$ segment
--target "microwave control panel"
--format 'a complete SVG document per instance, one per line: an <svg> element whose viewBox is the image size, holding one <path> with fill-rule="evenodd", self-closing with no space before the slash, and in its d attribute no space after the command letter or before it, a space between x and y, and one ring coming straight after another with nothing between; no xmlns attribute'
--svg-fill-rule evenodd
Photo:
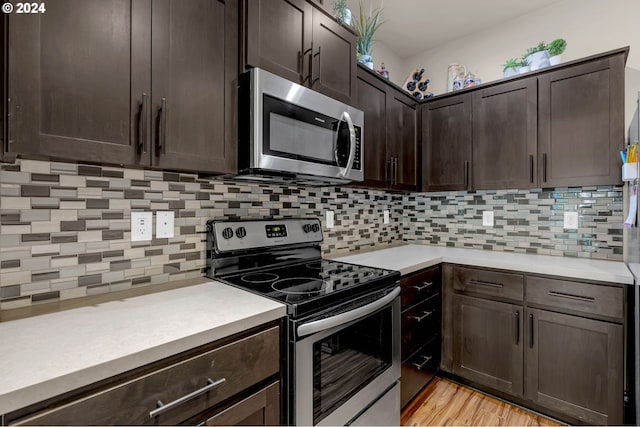
<svg viewBox="0 0 640 427"><path fill-rule="evenodd" d="M355 132L355 154L352 168L356 170L361 170L361 128L358 126L354 126Z"/></svg>

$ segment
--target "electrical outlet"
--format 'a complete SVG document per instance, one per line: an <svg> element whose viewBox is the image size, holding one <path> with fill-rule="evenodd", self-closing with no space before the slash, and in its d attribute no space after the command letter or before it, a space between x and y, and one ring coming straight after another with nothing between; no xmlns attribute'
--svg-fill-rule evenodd
<svg viewBox="0 0 640 427"><path fill-rule="evenodd" d="M133 211L135 212L131 212L131 241L148 241L152 240L152 236L153 212L137 212Z"/></svg>
<svg viewBox="0 0 640 427"><path fill-rule="evenodd" d="M483 217L482 222L483 226L492 227L493 227L494 223L494 212L492 211L483 211Z"/></svg>
<svg viewBox="0 0 640 427"><path fill-rule="evenodd" d="M564 212L564 226L563 224L564 229L578 229L578 212Z"/></svg>
<svg viewBox="0 0 640 427"><path fill-rule="evenodd" d="M326 211L326 226L329 230L330 229L334 227L334 211Z"/></svg>
<svg viewBox="0 0 640 427"><path fill-rule="evenodd" d="M174 237L174 211L157 211L156 216L156 238L170 238Z"/></svg>
<svg viewBox="0 0 640 427"><path fill-rule="evenodd" d="M383 213L383 223L385 224L389 224L390 220L390 211L388 210L384 210Z"/></svg>

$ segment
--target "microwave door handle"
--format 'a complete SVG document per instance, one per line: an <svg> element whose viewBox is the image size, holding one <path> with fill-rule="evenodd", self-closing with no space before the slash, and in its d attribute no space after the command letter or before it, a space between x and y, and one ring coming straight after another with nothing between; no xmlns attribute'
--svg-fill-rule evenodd
<svg viewBox="0 0 640 427"><path fill-rule="evenodd" d="M345 168L341 168L339 175L345 177L349 174L352 168L355 156L356 140L355 129L351 118L348 112L344 111L340 121L345 120L347 122L349 129L350 150L347 164ZM337 160L337 143L336 145L336 162Z"/></svg>

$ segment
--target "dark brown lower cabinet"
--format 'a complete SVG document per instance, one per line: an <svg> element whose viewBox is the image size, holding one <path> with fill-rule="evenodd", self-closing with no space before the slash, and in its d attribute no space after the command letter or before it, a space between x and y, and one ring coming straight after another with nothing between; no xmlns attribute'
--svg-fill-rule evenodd
<svg viewBox="0 0 640 427"><path fill-rule="evenodd" d="M567 415L589 424L603 425L622 424L623 404L623 325L542 310L529 308L525 310L527 324L525 360L526 380L526 398L539 405Z"/></svg>
<svg viewBox="0 0 640 427"><path fill-rule="evenodd" d="M6 415L5 420L7 425L174 425L182 424L233 425L280 425L280 327L272 323L265 329L252 331L189 351L84 388Z"/></svg>
<svg viewBox="0 0 640 427"><path fill-rule="evenodd" d="M454 295L453 300L454 309L453 318L453 372L467 379L516 396L521 396L523 391L523 359L522 321L522 307L511 304L466 296Z"/></svg>
<svg viewBox="0 0 640 427"><path fill-rule="evenodd" d="M621 424L624 420L624 332L625 288L619 284L590 282L474 267L445 264L443 268L443 316L441 369L488 391L568 422L601 425Z"/></svg>

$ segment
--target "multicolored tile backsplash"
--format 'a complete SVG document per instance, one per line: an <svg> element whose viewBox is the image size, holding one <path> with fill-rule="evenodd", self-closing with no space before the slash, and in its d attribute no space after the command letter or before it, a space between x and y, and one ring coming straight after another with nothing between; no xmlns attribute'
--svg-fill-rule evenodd
<svg viewBox="0 0 640 427"><path fill-rule="evenodd" d="M402 194L348 187L312 188L205 179L192 174L26 160L18 160L12 164L0 162L0 310L201 276L205 265L205 224L210 218L317 217L324 223L325 210L335 210L335 228L324 230L323 254L335 255L402 241L483 249L622 260L622 190L618 187L546 190L431 193ZM142 242L130 242L130 212L137 210L171 210L175 212L175 237ZM565 232L562 227L563 210L579 210L581 227L575 232ZM482 210L494 210L496 223L494 228L481 227ZM391 224L382 225L383 212L390 209Z"/></svg>
<svg viewBox="0 0 640 427"><path fill-rule="evenodd" d="M324 231L323 253L336 254L401 241L403 195L355 188L337 187L325 188L293 187L204 179L191 174L37 161L19 160L14 164L0 164L0 309L21 307L35 303L86 296L134 287L202 276L205 263L205 222L211 218L316 217L323 219L324 210L335 210L335 227ZM171 210L175 212L175 236L146 242L130 242L130 214L132 210ZM385 225L380 224L384 209L390 210L391 222Z"/></svg>
<svg viewBox="0 0 640 427"><path fill-rule="evenodd" d="M410 194L404 199L403 237L405 241L434 245L512 252L604 259L621 261L623 256L623 200L622 187L596 187L520 190L507 190ZM579 221L577 230L564 230L563 225L565 211L578 211ZM482 226L483 211L494 211L494 227Z"/></svg>

